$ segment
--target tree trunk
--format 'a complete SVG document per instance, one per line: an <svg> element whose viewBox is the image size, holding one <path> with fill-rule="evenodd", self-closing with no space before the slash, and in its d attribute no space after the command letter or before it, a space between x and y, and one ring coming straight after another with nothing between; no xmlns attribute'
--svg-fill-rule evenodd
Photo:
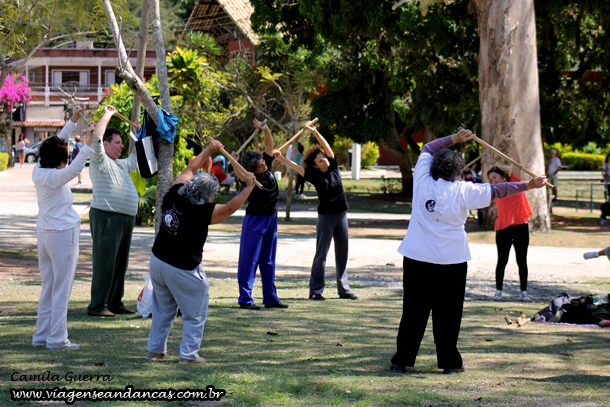
<svg viewBox="0 0 610 407"><path fill-rule="evenodd" d="M295 177L296 171L288 167L288 183L286 191L287 195L286 208L286 214L285 221L291 221L290 215L293 196L293 184ZM298 152L298 140L296 140L291 143L292 148L292 152L291 157L287 157L290 161L296 162L296 155ZM293 137L297 130L295 122L293 125L293 132L294 134L289 137Z"/></svg>
<svg viewBox="0 0 610 407"><path fill-rule="evenodd" d="M521 164L537 174L544 174L545 170L540 128L540 112L535 20L533 0L472 0L477 8L481 46L479 67L480 101L482 116L482 139L493 145L502 139L502 134L510 133L515 136L521 159ZM529 225L531 232L545 232L550 230L550 221L547 208L546 189L529 190L527 194L533 213ZM482 160L483 174L493 165L500 165L507 169L511 166L490 152ZM486 229L492 229L495 221L495 210L486 210L483 224ZM508 143L501 143L498 148L505 153L510 153ZM524 180L528 180L530 176L523 174Z"/></svg>
<svg viewBox="0 0 610 407"><path fill-rule="evenodd" d="M410 159L407 152L405 152L400 142L399 136L394 128L392 131L392 137L381 142L381 146L393 156L398 163L401 174L401 181L403 194L407 197L412 197L413 189L413 176Z"/></svg>
<svg viewBox="0 0 610 407"><path fill-rule="evenodd" d="M140 30L138 37L138 50L135 74L141 79L143 78L147 45L147 39L149 22L150 6L149 0L143 0L141 13ZM138 96L134 94L134 97L131 116L131 120L135 123L139 123L140 121L141 102Z"/></svg>
<svg viewBox="0 0 610 407"><path fill-rule="evenodd" d="M390 137L384 140L380 143L382 147L392 155L398 163L401 174L402 192L407 197L412 197L413 191L413 176L410 159L407 153L402 146L399 133L396 127L396 113L392 104L394 95L386 83L384 87L385 91L385 114L386 118L391 124ZM383 80L387 82L387 77Z"/></svg>
<svg viewBox="0 0 610 407"><path fill-rule="evenodd" d="M431 141L435 140L436 138L435 131L434 133L434 128L431 126L426 126L424 129L424 136L423 143L424 145Z"/></svg>
<svg viewBox="0 0 610 407"><path fill-rule="evenodd" d="M159 0L151 0L151 12L153 31L152 32L156 50L157 70L159 85L161 105L164 110L171 113L172 109L169 90L168 74L166 62L166 54L161 26ZM159 142L159 165L157 187L157 193L155 219L155 229L157 234L161 223L161 218L162 212L161 208L164 196L169 190L173 182L173 156L174 150L173 141L170 145L163 141Z"/></svg>
<svg viewBox="0 0 610 407"><path fill-rule="evenodd" d="M157 123L157 106L148 92L144 84L133 70L128 58L123 42L118 25L110 0L102 0L102 4L105 10L113 36L120 64L116 69L116 74L123 79L142 103L154 122Z"/></svg>

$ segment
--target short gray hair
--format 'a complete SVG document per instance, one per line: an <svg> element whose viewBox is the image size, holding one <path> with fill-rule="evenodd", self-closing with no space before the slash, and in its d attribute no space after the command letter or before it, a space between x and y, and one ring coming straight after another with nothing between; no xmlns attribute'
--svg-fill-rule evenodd
<svg viewBox="0 0 610 407"><path fill-rule="evenodd" d="M204 172L199 172L181 186L178 190L178 194L182 196L193 205L202 205L209 202L212 202L214 198L218 195L219 184L217 179L214 175Z"/></svg>

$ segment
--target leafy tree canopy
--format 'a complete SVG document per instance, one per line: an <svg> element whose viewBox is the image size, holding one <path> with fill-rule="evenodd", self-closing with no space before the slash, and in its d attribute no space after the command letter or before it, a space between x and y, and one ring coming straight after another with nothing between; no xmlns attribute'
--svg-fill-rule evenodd
<svg viewBox="0 0 610 407"><path fill-rule="evenodd" d="M610 55L607 51L610 43L610 3L606 1L542 0L535 2L537 21L542 132L544 140L549 143L563 142L579 147L591 142L606 144L610 142L610 92L608 74L610 66Z"/></svg>

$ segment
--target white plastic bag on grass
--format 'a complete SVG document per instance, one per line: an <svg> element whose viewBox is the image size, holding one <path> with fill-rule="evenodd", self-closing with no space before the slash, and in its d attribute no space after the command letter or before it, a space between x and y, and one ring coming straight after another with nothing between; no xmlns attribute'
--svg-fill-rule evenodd
<svg viewBox="0 0 610 407"><path fill-rule="evenodd" d="M137 300L137 309L139 313L143 318L147 318L151 316L152 312L153 288L149 273L143 273L146 284L142 290Z"/></svg>

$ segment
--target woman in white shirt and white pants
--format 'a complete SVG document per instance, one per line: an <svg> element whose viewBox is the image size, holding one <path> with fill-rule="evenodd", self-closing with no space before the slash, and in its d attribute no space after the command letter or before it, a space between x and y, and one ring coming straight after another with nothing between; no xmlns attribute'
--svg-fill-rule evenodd
<svg viewBox="0 0 610 407"><path fill-rule="evenodd" d="M47 138L40 147L40 163L35 166L32 176L36 189L39 209L37 220L38 252L39 266L41 274L42 286L37 315L36 332L32 338L32 346L46 346L47 349L75 349L80 346L68 340L67 323L67 310L79 253L80 217L72 206L73 198L72 193L67 183L76 177L83 169L88 157L94 152L91 147L92 136L87 137L87 143L73 162L68 166L69 138L83 109L77 107L72 118L57 136ZM86 131L91 132L94 123L91 123Z"/></svg>
<svg viewBox="0 0 610 407"><path fill-rule="evenodd" d="M403 283L404 287L403 312L397 339L397 351L391 361L391 371L403 373L414 365L430 313L432 311L434 341L436 346L438 367L446 374L459 373L465 370L457 345L461 322L467 271L467 261L471 259L464 225L470 210L489 206L494 199L508 196L533 188L540 188L547 183L544 175L525 182L515 182L495 184L478 184L460 181L465 164L460 155L446 148L457 142L465 142L474 138L471 131L463 129L456 134L432 141L424 146L415 168L411 218L407 233L398 250L404 257Z"/></svg>

